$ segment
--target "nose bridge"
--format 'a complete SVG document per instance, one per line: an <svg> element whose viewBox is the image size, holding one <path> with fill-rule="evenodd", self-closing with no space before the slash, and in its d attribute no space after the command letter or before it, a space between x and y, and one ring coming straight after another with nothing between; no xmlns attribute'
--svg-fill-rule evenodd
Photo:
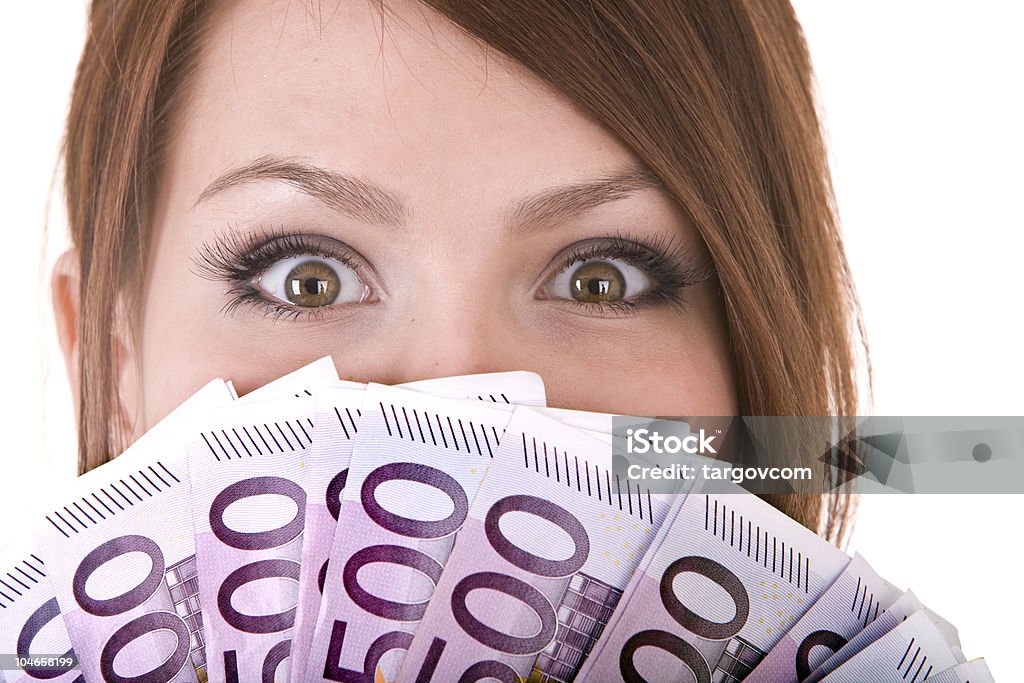
<svg viewBox="0 0 1024 683"><path fill-rule="evenodd" d="M481 373L508 369L502 365L503 352L502 331L505 326L500 306L475 290L480 288L469 288L453 284L419 292L408 314L396 327L396 333L402 338L399 350L393 360L392 371L400 376L402 382L446 376Z"/></svg>
<svg viewBox="0 0 1024 683"><path fill-rule="evenodd" d="M514 361L516 340L520 335L513 310L523 294L522 285L510 270L510 259L492 221L494 213L469 206L435 206L418 215L401 247L402 272L393 276L389 307L393 319L387 324L393 343L388 364L388 374L398 381L412 381L437 377L508 370Z"/></svg>

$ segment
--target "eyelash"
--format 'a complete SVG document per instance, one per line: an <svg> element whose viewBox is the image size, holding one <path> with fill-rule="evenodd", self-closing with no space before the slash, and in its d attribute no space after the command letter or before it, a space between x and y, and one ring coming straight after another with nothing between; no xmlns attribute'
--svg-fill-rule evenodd
<svg viewBox="0 0 1024 683"><path fill-rule="evenodd" d="M228 316L241 306L248 305L276 320L319 319L335 307L307 308L287 305L267 298L254 282L276 261L294 256L311 255L335 260L354 270L358 274L364 263L356 252L343 243L323 236L287 232L282 227L262 228L252 234L234 229L202 247L198 256L193 259L196 274L205 279L229 283L228 300L221 311ZM622 260L645 272L654 281L650 290L630 299L600 303L563 299L558 303L566 303L588 314L602 317L635 315L643 309L658 305L666 305L685 311L684 290L714 277L715 270L712 264L699 261L673 239L665 238L648 239L623 232L607 237L589 239L571 246L561 255L556 257L547 271L546 282L557 273L589 260Z"/></svg>
<svg viewBox="0 0 1024 683"><path fill-rule="evenodd" d="M289 257L309 255L336 260L358 273L363 265L348 246L330 238L300 233L287 233L283 227L263 228L254 233L230 232L203 246L194 261L196 275L205 279L226 282L231 286L226 293L230 298L221 311L228 316L243 305L248 305L276 320L320 319L332 307L308 308L287 305L269 298L253 283L275 262Z"/></svg>
<svg viewBox="0 0 1024 683"><path fill-rule="evenodd" d="M709 262L698 261L690 252L673 239L662 237L648 239L623 232L609 237L592 239L572 246L564 256L557 257L558 267L548 271L552 275L589 260L622 260L643 271L652 279L653 285L649 291L635 297L618 301L597 303L567 299L563 302L578 307L588 314L603 316L614 315L631 316L649 307L664 304L683 311L686 305L684 290L712 278L715 274L714 266Z"/></svg>

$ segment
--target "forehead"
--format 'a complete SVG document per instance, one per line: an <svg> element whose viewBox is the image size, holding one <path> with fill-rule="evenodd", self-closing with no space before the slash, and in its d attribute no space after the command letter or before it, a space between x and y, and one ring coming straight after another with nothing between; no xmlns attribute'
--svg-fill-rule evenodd
<svg viewBox="0 0 1024 683"><path fill-rule="evenodd" d="M312 2L242 0L224 5L214 16L178 122L174 156L188 177L193 196L227 168L266 154L296 156L372 179L400 192L416 187L435 196L456 182L462 195L511 183L525 192L557 182L621 169L635 160L616 139L566 99L516 63L473 38L429 8L416 2L389 0L384 5L370 1Z"/></svg>

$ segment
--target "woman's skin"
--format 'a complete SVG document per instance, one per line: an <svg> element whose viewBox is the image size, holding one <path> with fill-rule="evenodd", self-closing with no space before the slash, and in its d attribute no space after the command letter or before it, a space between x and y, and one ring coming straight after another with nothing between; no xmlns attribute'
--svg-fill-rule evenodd
<svg viewBox="0 0 1024 683"><path fill-rule="evenodd" d="M146 281L134 335L119 333L120 409L138 436L212 377L231 378L241 393L329 353L343 378L391 383L466 373L526 369L542 374L552 405L619 413L732 415L737 405L721 296L701 238L682 210L623 144L556 91L417 2L390 0L384 17L374 3L353 0L311 15L302 2L230 2L214 16L194 78L186 84L156 187ZM77 387L77 273L71 252L60 261L54 277L58 324L75 391ZM270 237L306 257L261 248L280 264L261 274L252 256L242 264L223 263ZM293 299L306 304L336 301L332 306L305 309L286 299L294 284ZM651 244L660 257L630 242Z"/></svg>

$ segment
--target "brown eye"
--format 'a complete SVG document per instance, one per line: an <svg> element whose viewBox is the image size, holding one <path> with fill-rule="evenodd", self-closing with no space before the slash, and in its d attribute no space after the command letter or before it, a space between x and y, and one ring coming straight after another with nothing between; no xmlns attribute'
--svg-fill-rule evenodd
<svg viewBox="0 0 1024 683"><path fill-rule="evenodd" d="M621 258L594 258L568 265L553 276L542 290L543 298L575 301L584 304L593 304L597 305L627 301L643 295L650 291L654 285L652 278L645 272Z"/></svg>
<svg viewBox="0 0 1024 683"><path fill-rule="evenodd" d="M258 286L267 295L283 303L305 308L317 308L346 303L359 303L366 300L370 290L352 267L335 259L306 255L282 259L272 265L259 277Z"/></svg>
<svg viewBox="0 0 1024 683"><path fill-rule="evenodd" d="M605 261L592 261L583 264L574 270L570 278L572 295L575 300L586 302L597 302L620 301L624 296L626 285L625 277L620 270L610 263Z"/></svg>
<svg viewBox="0 0 1024 683"><path fill-rule="evenodd" d="M285 281L285 291L286 297L291 303L306 307L318 307L332 304L337 297L340 287L340 282L337 274L326 264L316 261L306 261L295 266L288 274Z"/></svg>

